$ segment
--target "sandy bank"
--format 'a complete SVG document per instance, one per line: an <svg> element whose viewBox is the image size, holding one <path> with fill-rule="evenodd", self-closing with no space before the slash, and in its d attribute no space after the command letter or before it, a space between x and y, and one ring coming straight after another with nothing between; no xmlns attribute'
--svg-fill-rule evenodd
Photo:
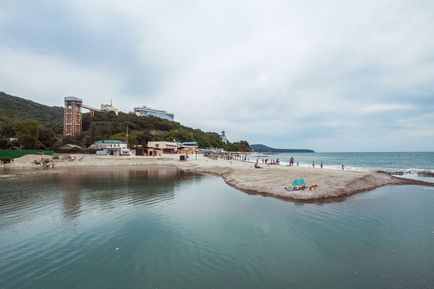
<svg viewBox="0 0 434 289"><path fill-rule="evenodd" d="M342 200L346 197L356 193L368 191L384 185L412 184L433 185L428 183L397 178L386 174L313 168L278 166L265 166L261 169L255 169L252 164L238 161L212 160L199 155L196 161L193 156L187 162L181 162L176 155L166 155L162 157L112 157L89 155L72 155L72 159L54 160L55 167L87 167L110 166L144 166L148 167L159 166L174 166L180 169L221 176L230 185L246 193L270 196L282 199L303 202L321 202ZM313 191L306 190L300 191L288 191L284 188L290 186L292 181L297 178L303 178L307 181L308 185L317 184L318 188ZM17 159L6 167L15 168L38 168L32 161L31 156L23 159Z"/></svg>

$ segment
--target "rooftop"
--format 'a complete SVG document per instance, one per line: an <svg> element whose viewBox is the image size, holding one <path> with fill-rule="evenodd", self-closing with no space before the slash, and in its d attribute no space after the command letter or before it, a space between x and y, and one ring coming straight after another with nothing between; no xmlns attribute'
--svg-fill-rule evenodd
<svg viewBox="0 0 434 289"><path fill-rule="evenodd" d="M63 98L65 99L63 100L68 101L82 101L82 99L72 96L68 96Z"/></svg>
<svg viewBox="0 0 434 289"><path fill-rule="evenodd" d="M193 141L191 142L181 142L181 145L185 145L196 146L198 145L198 143Z"/></svg>
<svg viewBox="0 0 434 289"><path fill-rule="evenodd" d="M100 140L102 141L97 141L94 143L100 144L104 143L105 144L126 144L125 142L117 140Z"/></svg>

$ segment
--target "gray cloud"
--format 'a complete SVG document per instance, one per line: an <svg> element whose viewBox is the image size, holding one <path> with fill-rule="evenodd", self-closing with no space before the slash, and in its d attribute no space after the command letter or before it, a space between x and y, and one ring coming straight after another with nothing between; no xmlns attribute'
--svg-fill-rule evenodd
<svg viewBox="0 0 434 289"><path fill-rule="evenodd" d="M226 130L231 140L243 139L283 147L306 147L322 151L433 150L432 117L434 110L434 19L434 4L430 1L224 1L214 3L201 1L122 1L71 1L54 4L47 1L35 1L32 8L20 1L9 2L0 16L1 63L0 80L1 89L51 104L59 104L65 94L79 95L96 105L111 98L125 111L139 105L150 105L174 112L178 120L187 125L215 131Z"/></svg>

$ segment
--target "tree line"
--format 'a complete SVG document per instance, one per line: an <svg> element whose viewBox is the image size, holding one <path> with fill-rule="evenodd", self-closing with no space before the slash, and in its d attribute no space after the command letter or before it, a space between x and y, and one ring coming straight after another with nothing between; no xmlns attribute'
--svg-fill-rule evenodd
<svg viewBox="0 0 434 289"><path fill-rule="evenodd" d="M98 140L109 139L125 141L132 147L140 145L145 147L148 141L175 141L179 142L190 141L197 141L200 148L213 147L223 148L228 151L251 151L248 142L244 141L226 144L222 143L220 135L214 132L204 132L199 129L194 129L184 126L177 122L167 120L151 116L138 116L134 114L120 113L116 115L112 112L96 112L93 117L88 113L84 113L82 119L82 133L76 135L72 137L64 137L62 133L64 124L57 119L47 120L43 123L35 119L24 119L16 118L14 114L9 111L0 111L0 149L20 148L29 149L51 149L58 150L63 144L74 144L86 148Z"/></svg>

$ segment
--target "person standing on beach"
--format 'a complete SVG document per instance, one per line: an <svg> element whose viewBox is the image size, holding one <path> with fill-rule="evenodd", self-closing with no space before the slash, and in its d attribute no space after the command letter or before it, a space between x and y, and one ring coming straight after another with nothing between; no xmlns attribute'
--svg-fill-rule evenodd
<svg viewBox="0 0 434 289"><path fill-rule="evenodd" d="M315 163L316 162L312 161L312 167L315 168Z"/></svg>
<svg viewBox="0 0 434 289"><path fill-rule="evenodd" d="M341 165L342 170L344 170L344 164Z"/></svg>
<svg viewBox="0 0 434 289"><path fill-rule="evenodd" d="M320 168L323 168L323 162L320 163Z"/></svg>

